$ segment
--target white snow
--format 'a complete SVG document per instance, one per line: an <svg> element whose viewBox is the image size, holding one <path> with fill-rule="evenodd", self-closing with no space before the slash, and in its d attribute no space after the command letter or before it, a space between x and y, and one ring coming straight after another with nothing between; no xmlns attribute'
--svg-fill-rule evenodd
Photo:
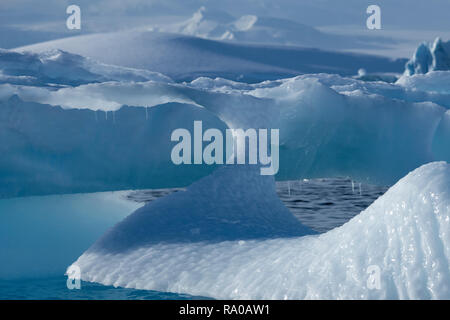
<svg viewBox="0 0 450 320"><path fill-rule="evenodd" d="M171 151L174 144L170 143L171 132L178 128L192 129L195 120L202 120L204 128L216 128L224 132L226 125L213 114L202 108L190 104L168 103L149 108L125 106L116 111L95 111L87 109L68 109L31 102L24 102L15 95L8 99L0 102L0 140L0 153L7 155L0 158L0 198L19 196L68 193L184 186L211 172L215 166L177 166L171 160Z"/></svg>
<svg viewBox="0 0 450 320"><path fill-rule="evenodd" d="M240 228L246 219L254 219L254 213L262 213L262 218L271 212L270 227L282 223L283 217L276 218L277 212L256 207L265 201L263 196L253 202L253 195L266 190L263 180L252 179L252 189L247 187L244 176L224 175L219 171L188 189L187 193L202 189L202 197L188 197L182 193L176 193L169 198L157 200L129 216L84 253L74 264L80 267L82 280L123 287L185 293L227 299L450 299L450 164L441 162L428 164L417 169L402 179L367 209L344 225L324 234L292 238L262 239L241 239ZM205 194L220 195L215 186L236 178L244 182L229 189L224 185L220 198L214 198L220 210L201 210L199 214L191 215L205 199ZM242 223L220 222L228 227L220 235L228 237L229 241L220 241L211 234L223 212L227 212L229 219L238 220ZM373 280L367 271L379 270L380 286L374 288L370 285ZM197 233L188 233L197 225L210 236L197 239ZM252 225L253 234L259 231L265 233L266 223ZM241 210L247 205L251 206L249 210ZM176 213L177 209L187 214Z"/></svg>

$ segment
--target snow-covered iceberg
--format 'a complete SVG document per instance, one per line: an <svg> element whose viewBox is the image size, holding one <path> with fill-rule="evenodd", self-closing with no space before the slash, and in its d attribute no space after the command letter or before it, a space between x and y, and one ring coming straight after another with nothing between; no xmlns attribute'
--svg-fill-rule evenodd
<svg viewBox="0 0 450 320"><path fill-rule="evenodd" d="M443 162L423 165L402 179L367 209L344 225L324 234L294 237L295 233L285 230L297 228L298 235L309 233L298 223L289 228L289 218L268 186L269 181L256 175L249 176L234 168L225 174L221 169L182 192L158 200L138 210L117 225L73 263L81 268L82 280L123 287L187 293L218 298L247 299L450 299L450 164ZM208 194L218 207L209 211ZM202 197L195 196L200 190ZM248 228L249 234L241 232ZM227 188L230 181L233 188Z"/></svg>

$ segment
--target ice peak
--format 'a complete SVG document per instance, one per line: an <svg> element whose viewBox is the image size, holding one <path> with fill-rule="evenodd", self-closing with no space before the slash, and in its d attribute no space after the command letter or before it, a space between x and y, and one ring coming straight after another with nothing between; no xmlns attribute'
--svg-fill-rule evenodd
<svg viewBox="0 0 450 320"><path fill-rule="evenodd" d="M450 41L444 42L441 38L437 37L433 43L434 44L427 43L423 43L419 45L414 54L412 59L407 62L406 66L405 75L424 74L430 71L440 70L441 71L450 70Z"/></svg>

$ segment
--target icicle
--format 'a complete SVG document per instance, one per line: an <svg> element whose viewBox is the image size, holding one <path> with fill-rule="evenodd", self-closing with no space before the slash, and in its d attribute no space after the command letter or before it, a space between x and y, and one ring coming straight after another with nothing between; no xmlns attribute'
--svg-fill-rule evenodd
<svg viewBox="0 0 450 320"><path fill-rule="evenodd" d="M105 119L107 122L108 118L108 111L105 111Z"/></svg>
<svg viewBox="0 0 450 320"><path fill-rule="evenodd" d="M355 191L354 188L354 184L353 180L351 180L352 187L352 191L353 195Z"/></svg>
<svg viewBox="0 0 450 320"><path fill-rule="evenodd" d="M291 194L290 181L287 181L288 189L288 195L290 198Z"/></svg>
<svg viewBox="0 0 450 320"><path fill-rule="evenodd" d="M361 184L360 182L359 185L359 194L362 195Z"/></svg>
<svg viewBox="0 0 450 320"><path fill-rule="evenodd" d="M148 120L148 106L145 106L146 120Z"/></svg>

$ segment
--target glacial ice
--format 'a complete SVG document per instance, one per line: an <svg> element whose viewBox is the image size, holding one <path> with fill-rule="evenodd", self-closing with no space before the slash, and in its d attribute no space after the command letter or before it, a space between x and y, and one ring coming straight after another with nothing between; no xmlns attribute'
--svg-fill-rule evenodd
<svg viewBox="0 0 450 320"><path fill-rule="evenodd" d="M267 191L268 179L255 175L245 177L245 172L230 168L226 175L219 170L182 192L155 201L138 210L117 225L73 263L81 268L82 280L123 287L185 293L227 299L450 299L450 163L438 162L425 165L409 173L364 211L344 225L324 234L294 237L291 232L271 239L272 232L278 228L278 232L289 226L289 218L273 200L272 190ZM218 207L210 210L201 206L207 201L205 195L211 195ZM242 233L242 227L251 230L249 237ZM202 197L190 196L199 191L202 190ZM297 233L308 233L299 228ZM226 187L231 180L233 188ZM246 183L251 181L251 189ZM219 236L213 234L217 229Z"/></svg>

